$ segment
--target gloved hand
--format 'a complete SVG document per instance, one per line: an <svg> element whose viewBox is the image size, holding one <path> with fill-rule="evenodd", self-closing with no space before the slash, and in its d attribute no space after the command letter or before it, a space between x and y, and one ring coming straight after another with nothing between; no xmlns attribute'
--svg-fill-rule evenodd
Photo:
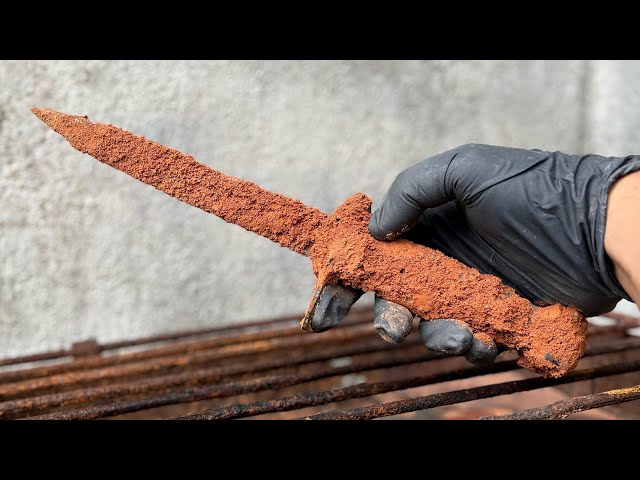
<svg viewBox="0 0 640 480"><path fill-rule="evenodd" d="M589 317L612 310L621 298L631 299L612 274L610 261L604 250L604 237L608 191L615 180L629 172L640 169L640 156L609 158L596 155L576 155L484 145L468 144L427 159L401 172L394 181L378 209L372 213L368 231L377 239L391 241L399 236L436 249L482 272L497 276L523 296L538 305L557 303L576 307ZM428 349L454 354L465 354L467 359L476 363L491 363L499 353L496 345L483 334L475 336L465 324L454 319L420 321L421 340ZM310 323L313 331L321 331L337 326L363 292L339 284L326 286L317 297L316 309ZM406 308L375 297L374 324L383 339L396 343L402 341L410 331L413 316Z"/></svg>

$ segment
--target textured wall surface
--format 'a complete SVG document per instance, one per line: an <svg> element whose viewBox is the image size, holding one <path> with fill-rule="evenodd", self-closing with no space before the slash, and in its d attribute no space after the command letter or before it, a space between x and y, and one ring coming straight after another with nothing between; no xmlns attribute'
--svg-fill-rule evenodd
<svg viewBox="0 0 640 480"><path fill-rule="evenodd" d="M357 190L372 196L375 208L398 171L425 158L463 143L476 142L574 152L596 147L603 153L640 152L637 81L640 75L638 62L527 61L0 61L0 358L56 348L90 337L103 341L302 312L307 305L314 279L309 260L165 195L74 150L30 113L30 107L39 106L88 116L95 121L111 123L180 150L225 173L248 179L328 212Z"/></svg>
<svg viewBox="0 0 640 480"><path fill-rule="evenodd" d="M590 61L587 88L587 95L589 99L587 117L590 119L585 137L585 149L605 155L620 156L640 153L640 61Z"/></svg>

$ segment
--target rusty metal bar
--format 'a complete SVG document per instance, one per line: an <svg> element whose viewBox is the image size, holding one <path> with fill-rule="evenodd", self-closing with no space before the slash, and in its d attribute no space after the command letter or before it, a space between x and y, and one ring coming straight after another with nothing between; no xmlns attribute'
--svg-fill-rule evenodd
<svg viewBox="0 0 640 480"><path fill-rule="evenodd" d="M99 344L101 351L104 351L167 341L173 341L185 338L215 333L241 330L273 324L278 324L298 320L302 317L296 316L287 316L266 320L254 321L238 325L222 326L200 329L181 331L173 333L142 337L137 339L120 341ZM52 360L61 358L74 356L73 348L63 349L17 357L2 359L0 361L0 367L24 363L30 363L39 361Z"/></svg>
<svg viewBox="0 0 640 480"><path fill-rule="evenodd" d="M479 420L539 420L562 419L572 414L587 410L628 402L640 399L640 385L632 387L612 390L600 393L572 398L556 402L552 404L499 416L484 416L479 418Z"/></svg>
<svg viewBox="0 0 640 480"><path fill-rule="evenodd" d="M328 343L338 339L345 342L364 336L375 337L375 330L360 320L349 328L336 329L318 336L306 334L297 327L273 331L248 333L236 336L211 339L189 344L172 345L144 351L123 354L116 357L88 357L65 364L50 365L17 371L0 372L0 399L12 398L33 390L43 390L52 385L64 385L68 386L93 379L119 378L153 372L172 367L183 367L195 364L284 348L302 347L312 344ZM218 349L212 352L200 352L214 348ZM121 367L115 365L129 364ZM94 369L87 372L80 371Z"/></svg>
<svg viewBox="0 0 640 480"><path fill-rule="evenodd" d="M48 394L24 399L24 405L13 405L19 409L31 402L35 409L26 414L41 413L63 406L67 407L82 404L87 392L96 402L123 396L160 394L201 384L222 381L228 382L231 377L242 376L329 360L337 357L381 352L399 347L380 341L375 335L374 330L362 328L360 324L372 321L372 312L368 310L349 315L341 327L318 336L302 334L298 327L262 330L174 345L156 347L140 352L133 352L104 357L93 356L66 363L11 372L0 372L0 398L11 399L16 403L18 397L44 391ZM272 358L282 348L303 350L318 343L363 340L369 336L377 342L375 347L362 346L362 341L354 347L328 345L321 354L288 355L285 360ZM640 347L640 338L632 338L612 344L590 347L586 355L617 352ZM150 337L130 341L135 345L190 336L195 331ZM68 396L53 392L110 381L117 378L119 384L91 387L87 390L67 392ZM270 326L299 318L288 318L256 322L252 327ZM234 365L201 368L212 361L234 358ZM4 408L8 407L8 415L13 418L12 401L0 402L0 419ZM26 373L27 378L36 376L37 380L18 381L10 384L5 383ZM123 347L122 341L111 344L101 345L101 349ZM226 331L225 326L197 331L199 336L213 330ZM93 368L105 364L106 368L85 372L76 370ZM74 373L60 376L54 372L67 369ZM243 330L251 327L245 324L237 326L231 330ZM93 344L80 350L90 352L96 349ZM321 378L342 374L328 371ZM247 357L260 354L259 361ZM294 371L304 382L304 375ZM133 379L126 382L122 382L123 377ZM47 397L52 401L52 406L46 403ZM264 353L272 357L265 360ZM415 334L413 340L417 343L418 338ZM122 368L113 367L125 363ZM144 375L152 378L141 379ZM55 405L59 400L63 404Z"/></svg>
<svg viewBox="0 0 640 480"><path fill-rule="evenodd" d="M304 393L278 399L246 404L234 404L223 408L213 409L196 414L188 415L175 418L177 420L223 420L255 416L267 413L287 411L341 401L350 399L359 398L436 383L445 382L513 370L519 368L515 360L511 361L503 361L484 367L468 367L444 373L413 377L401 380L368 384L361 384L340 389L325 391Z"/></svg>
<svg viewBox="0 0 640 480"><path fill-rule="evenodd" d="M41 353L34 354L23 356L18 357L8 358L0 360L0 367L23 363L27 363L41 361L52 360L72 355L70 349L65 349L63 350L59 350Z"/></svg>
<svg viewBox="0 0 640 480"><path fill-rule="evenodd" d="M33 397L0 402L0 418L2 418L17 405L23 405L34 406L41 403L49 407L58 406L58 402L67 405L134 394L140 394L173 389L188 385L216 382L233 376L257 373L275 369L302 365L315 362L326 361L339 357L380 352L389 350L397 355L407 354L406 350L380 340L376 338L377 342L372 345L351 345L328 348L318 352L312 351L294 358L280 356L274 359L261 361L211 367L193 371L166 375L156 378L130 382L122 382L102 387L91 387L82 391L76 391L57 393L52 393L38 397ZM422 354L426 353L423 347L416 345L418 353ZM53 388L51 384L47 381L47 388ZM183 357L183 366L187 365Z"/></svg>
<svg viewBox="0 0 640 480"><path fill-rule="evenodd" d="M299 323L302 315L279 317L273 319L256 321L235 325L211 327L209 328L183 331L172 334L159 335L138 339L107 343L103 344L103 350L118 349L155 343L179 340L185 338L221 333L227 334L231 332L248 330L259 327L270 327L256 332L250 332L233 335L226 335L213 339L220 341L219 346L242 341L242 342L299 334L301 330ZM373 320L373 312L367 309L359 309L349 312L340 326L353 326L368 322ZM295 325L289 328L274 330L270 328L283 323L290 323L295 321Z"/></svg>
<svg viewBox="0 0 640 480"><path fill-rule="evenodd" d="M579 381L632 372L640 370L640 361L634 361L614 365L580 370L571 372L560 378L550 378L536 377L523 380L514 381L420 397L347 410L335 410L301 418L309 420L365 420L406 413L475 400L564 384Z"/></svg>
<svg viewBox="0 0 640 480"><path fill-rule="evenodd" d="M605 344L595 345L589 345L586 350L584 357L606 354L617 353L629 350L640 348L640 338L636 337L629 337L613 342L609 342Z"/></svg>
<svg viewBox="0 0 640 480"><path fill-rule="evenodd" d="M219 398L290 386L330 377L372 370L390 368L444 357L447 355L429 353L422 348L418 353L410 354L405 350L396 351L397 358L386 358L365 363L334 367L322 370L314 369L304 373L264 377L232 383L221 384L207 387L192 388L146 399L125 401L110 405L102 405L31 417L29 419L89 419L117 415L160 406ZM0 403L0 418L16 418L26 414L32 415L48 408L78 404L134 393L126 385L85 390L84 392L73 392ZM166 383L161 381L161 386Z"/></svg>
<svg viewBox="0 0 640 480"><path fill-rule="evenodd" d="M98 344L101 351L107 351L149 344L173 341L216 333L240 331L258 327L267 327L290 322L298 321L302 315L291 315L265 320L261 320L237 324L219 326L200 329L184 330L173 333L149 336L131 340L117 341ZM39 353L24 356L0 359L0 367L20 364L59 359L76 356L72 348ZM343 327L353 321L358 322L373 319L373 313L368 309L353 309L345 319L341 325ZM616 312L610 312L601 316L612 318L628 324L640 324L640 319ZM598 332L613 328L611 327L596 327Z"/></svg>
<svg viewBox="0 0 640 480"><path fill-rule="evenodd" d="M332 403L349 399L358 398L435 383L512 370L518 368L515 361L503 361L492 366L481 368L468 368L436 375L420 376L397 381L358 385L336 390L298 394L289 397L246 404L236 404L176 418L182 420L212 420L241 418L269 413L286 411ZM640 346L638 339L625 339L614 344L604 345L589 348L585 354L585 356L619 352Z"/></svg>
<svg viewBox="0 0 640 480"><path fill-rule="evenodd" d="M165 405L225 397L273 388L271 378L251 380L251 382L265 381L257 384L252 383L250 390L245 390L247 385L239 384L226 386L227 390L221 391L219 386L187 390L150 399L126 401L111 405L95 406L48 414L38 417L46 419L88 419L121 414ZM90 389L83 392L70 392L66 394L50 395L10 402L0 403L0 418L14 418L26 415L35 415L54 407L72 406L91 401L107 399L138 392L141 388L143 393L173 387L166 378L141 384L126 384ZM361 364L342 367L333 367L327 370L314 370L308 373L289 375L285 375L282 386L289 386L329 377L371 370L389 368L448 356L443 354L435 354L420 350L413 356L403 349L389 351L389 355L398 355L398 359L388 358ZM596 355L622 351L637 347L640 343L637 339L630 339L607 346L601 346L587 351L586 355ZM335 358L343 355L329 355L325 359ZM361 353L368 353L365 346Z"/></svg>
<svg viewBox="0 0 640 480"><path fill-rule="evenodd" d="M614 312L612 311L600 316L611 318L620 322L628 327L635 326L640 326L640 318L630 315L618 312Z"/></svg>
<svg viewBox="0 0 640 480"><path fill-rule="evenodd" d="M226 407L206 411L178 418L179 419L197 419L202 420L227 419L240 418L275 412L288 411L311 406L316 406L354 398L359 398L386 392L404 389L434 383L431 376L420 376L396 382L384 382L367 385L359 385L342 389L320 392L305 393L283 398L247 404L236 404ZM585 354L587 356L619 352L640 347L640 339L624 339L613 344L590 346ZM493 372L481 370L465 369L460 372L479 372L470 375L482 375ZM449 378L453 373L442 374ZM500 366L498 371L507 371ZM507 370L516 369L515 363L513 367ZM458 378L469 378L465 375ZM408 386L402 387L405 381ZM508 362L499 362L504 365Z"/></svg>
<svg viewBox="0 0 640 480"><path fill-rule="evenodd" d="M240 324L222 325L212 327L180 331L173 333L156 335L129 340L110 342L102 344L104 350L118 349L155 343L180 340L191 337L221 333L239 332L253 328L260 327L269 327L285 323L300 322L301 316L290 315L271 319L254 321Z"/></svg>
<svg viewBox="0 0 640 480"><path fill-rule="evenodd" d="M268 327L290 322L299 322L302 315L286 316L265 320L254 321L245 323L225 326L219 326L200 329L188 330L167 334L162 334L135 339L97 344L101 352L156 343L175 341L187 338L208 335L218 333L227 333L247 330L259 327ZM72 345L71 348L52 351L11 358L0 359L0 367L18 364L52 360L78 356ZM342 326L366 322L373 319L373 313L367 309L359 309L350 312L343 322ZM279 331L282 335L283 329L272 332L268 330L262 330L263 335L275 337ZM300 333L300 327L293 327L285 335L290 335L294 333ZM2 378L3 372L0 372L0 382L7 381ZM50 372L44 372L42 376L50 374ZM255 336L247 338L257 338L258 331ZM237 338L235 337L225 336L224 338ZM185 348L180 345L175 348ZM81 363L79 368L84 368ZM49 367L59 367L55 365ZM107 357L112 359L115 357Z"/></svg>
<svg viewBox="0 0 640 480"><path fill-rule="evenodd" d="M615 334L620 335L627 335L626 331L631 328L640 325L640 318L638 318L616 312L609 312L609 313L598 316L607 319L611 320L615 323L604 325L590 322L588 326L588 336Z"/></svg>
<svg viewBox="0 0 640 480"><path fill-rule="evenodd" d="M79 383L105 381L110 378L121 378L129 376L138 376L148 373L160 373L177 368L194 367L215 360L228 359L235 356L271 351L281 348L291 348L299 343L304 344L331 342L337 336L343 341L358 336L352 333L372 318L370 313L351 317L348 331L342 328L326 332L319 337L302 334L298 327L272 331L247 333L231 337L225 337L178 345L172 345L139 352L127 353L116 356L82 358L69 363L44 366L14 371L0 372L0 399L6 400L45 391L51 386L61 389L68 389ZM363 328L359 330L363 336L374 335L372 329ZM218 352L196 353L202 350L208 350L219 347ZM95 369L90 372L71 373L87 369ZM640 348L640 339L632 338L636 343ZM114 366L128 364L120 369ZM185 356L188 352L191 356Z"/></svg>

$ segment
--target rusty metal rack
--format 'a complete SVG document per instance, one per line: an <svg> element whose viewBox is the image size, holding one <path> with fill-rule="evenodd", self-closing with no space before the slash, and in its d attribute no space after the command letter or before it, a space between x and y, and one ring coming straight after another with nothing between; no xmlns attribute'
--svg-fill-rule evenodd
<svg viewBox="0 0 640 480"><path fill-rule="evenodd" d="M462 358L428 353L419 342L416 326L404 343L395 346L380 339L374 330L371 310L352 311L340 327L317 335L300 332L299 316L170 334L101 345L91 340L73 345L70 349L10 359L0 360L0 419L171 419L313 419L438 418L531 419L578 418L597 408L601 418L640 418L640 347L640 337L628 335L629 328L639 325L638 319L611 313L609 326L590 325L588 349L576 370L559 379L545 379L515 365L515 352L504 352L493 365L477 368Z"/></svg>

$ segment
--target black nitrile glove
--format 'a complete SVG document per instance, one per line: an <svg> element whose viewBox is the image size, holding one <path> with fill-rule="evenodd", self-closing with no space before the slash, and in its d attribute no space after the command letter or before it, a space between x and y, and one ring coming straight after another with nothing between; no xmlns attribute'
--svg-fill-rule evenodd
<svg viewBox="0 0 640 480"><path fill-rule="evenodd" d="M464 145L427 159L401 172L394 181L378 209L372 213L368 229L374 238L392 240L400 235L413 241L436 249L482 272L498 276L522 296L539 305L555 303L576 307L589 317L612 310L621 298L631 299L615 280L604 247L607 194L613 182L623 175L640 169L640 156L606 157L595 155L576 155L484 145ZM475 337L467 326L452 319L420 321L420 337L428 349L455 354L465 354L470 361L482 363L493 361L498 352L495 345L490 345ZM314 332L337 326L363 292L334 284L322 290L311 324ZM410 331L412 315L403 307L376 297L375 308L375 325L383 338L393 342L401 342Z"/></svg>

